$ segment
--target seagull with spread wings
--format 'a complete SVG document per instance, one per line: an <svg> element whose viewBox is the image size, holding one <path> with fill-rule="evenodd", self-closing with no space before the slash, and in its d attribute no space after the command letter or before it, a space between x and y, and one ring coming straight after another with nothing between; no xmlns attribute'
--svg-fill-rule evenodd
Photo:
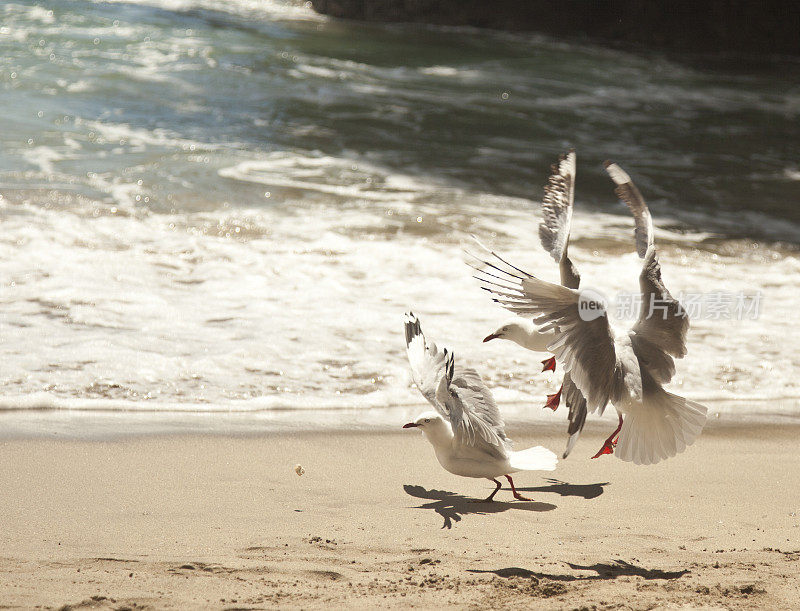
<svg viewBox="0 0 800 611"><path fill-rule="evenodd" d="M621 459L639 464L653 464L681 452L698 437L706 421L707 407L666 391L662 388L675 374L673 357L682 358L686 353L685 339L689 324L688 317L678 301L673 298L663 283L654 240L652 219L643 197L628 175L616 164L606 162L605 167L615 184L618 197L627 204L634 217L637 253L644 261L640 277L642 304L638 320L628 331L615 333L610 325L604 304L591 294L544 281L510 263L496 253L487 250L476 269L483 288L494 295L494 300L518 315L529 316L546 331L554 332L554 339L548 346L586 400L588 409L602 413L609 402L617 408L619 425L595 456L614 453Z"/></svg>
<svg viewBox="0 0 800 611"><path fill-rule="evenodd" d="M513 451L511 442L505 434L503 421L491 393L475 370L456 364L453 352L447 349L440 350L434 342L427 342L418 319L413 313L407 313L405 323L406 346L414 382L422 394L436 410L425 412L402 428L419 428L433 447L438 461L445 470L457 475L474 478L488 478L496 484L496 488L484 501L491 502L502 484L496 478L505 476L511 487L514 497L519 500L529 500L517 492L511 474L519 471L540 470L553 471L558 463L555 454L544 447L538 446L517 452Z"/></svg>
<svg viewBox="0 0 800 611"><path fill-rule="evenodd" d="M558 164L551 165L551 173L545 186L542 207L543 218L539 227L539 235L542 246L559 265L561 284L567 288L578 289L580 282L580 275L568 255L568 248L574 197L576 170L576 155L573 149L559 157ZM584 426L587 410L585 399L567 371L563 376L562 385L556 393L548 396L544 406L556 411L563 396L569 411L568 440L562 457L566 458L574 446ZM546 352L548 345L555 339L553 331L544 331L530 320L518 319L506 323L483 340L506 339L535 352ZM555 356L542 361L544 371L555 371Z"/></svg>

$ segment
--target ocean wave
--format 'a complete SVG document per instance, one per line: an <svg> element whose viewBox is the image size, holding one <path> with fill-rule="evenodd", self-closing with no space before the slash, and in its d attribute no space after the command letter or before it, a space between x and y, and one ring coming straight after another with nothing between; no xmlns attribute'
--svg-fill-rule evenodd
<svg viewBox="0 0 800 611"><path fill-rule="evenodd" d="M304 0L91 0L96 3L129 4L145 6L180 12L199 10L217 11L234 14L238 16L261 19L294 20L307 20L321 22L327 21L326 17L317 13L310 8L310 3Z"/></svg>
<svg viewBox="0 0 800 611"><path fill-rule="evenodd" d="M798 290L788 281L800 272L800 222L796 215L796 84L788 73L716 73L672 61L533 36L439 28L373 25L356 30L356 24L317 17L304 3L252 0L155 0L79 3L56 0L45 8L20 1L0 8L0 74L8 118L0 140L0 279L0 319L4 423L23 414L121 416L201 421L206 413L278 418L293 412L353 412L360 421L388 409L415 411L423 405L409 375L401 337L402 313L412 307L430 334L480 371L509 415L550 418L539 406L561 377L540 374L537 359L513 346L479 341L507 317L476 286L461 255L472 233L545 279L557 281L557 267L538 246L539 201L549 165L562 150L575 145L580 161L570 251L586 282L611 296L637 292L640 264L632 245L633 222L601 168L609 156L627 167L650 202L665 281L673 294L760 292L762 308L757 319L717 320L699 316L691 324L688 358L679 362L672 390L734 413L797 409L800 334L793 324Z"/></svg>
<svg viewBox="0 0 800 611"><path fill-rule="evenodd" d="M10 283L0 302L4 313L1 380L6 396L31 396L32 406L47 393L68 405L130 405L207 405L209 409L325 408L400 405L415 401L400 336L402 313L409 307L420 313L431 335L479 368L502 402L534 404L557 385L557 378L537 374L536 360L512 346L483 345L478 341L507 317L476 288L461 258L461 245L475 232L542 277L556 280L556 266L535 245L536 220L529 210L503 210L502 226L516 229L493 237L486 227L475 227L455 210L457 222L448 228L447 212L439 210L433 234L401 229L386 235L370 209L322 207L235 210L186 214L92 215L0 201L4 230L0 243L0 272ZM784 325L797 297L784 283L800 269L797 256L747 242L729 242L704 247L701 236L662 230L658 236L665 279L673 294L760 291L763 308L756 320L694 320L689 338L689 358L679 363L673 389L699 399L771 398L784 406L800 393L794 374L800 355L797 331ZM587 285L600 286L609 296L638 290L639 261L632 249L631 226L617 217L576 213L572 254ZM492 215L485 204L476 221L482 226ZM417 224L413 205L408 212L409 225Z"/></svg>
<svg viewBox="0 0 800 611"><path fill-rule="evenodd" d="M333 157L319 153L304 154L290 151L277 151L266 155L264 159L242 161L234 166L222 168L218 172L221 177L243 181L254 182L268 186L298 189L308 192L318 192L349 199L362 199L380 201L414 200L422 197L432 189L419 180L407 175L390 174L365 162Z"/></svg>

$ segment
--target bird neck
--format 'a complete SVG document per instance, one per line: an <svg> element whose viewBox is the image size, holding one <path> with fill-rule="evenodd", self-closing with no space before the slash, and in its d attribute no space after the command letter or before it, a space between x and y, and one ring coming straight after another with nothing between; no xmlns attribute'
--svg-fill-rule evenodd
<svg viewBox="0 0 800 611"><path fill-rule="evenodd" d="M546 351L546 347L553 338L551 333L543 333L531 323L531 325L525 329L523 333L513 339L517 343L523 347L533 351Z"/></svg>
<svg viewBox="0 0 800 611"><path fill-rule="evenodd" d="M432 427L430 429L423 431L428 440L435 449L443 449L451 446L454 436L451 427L446 423L442 422L440 426Z"/></svg>

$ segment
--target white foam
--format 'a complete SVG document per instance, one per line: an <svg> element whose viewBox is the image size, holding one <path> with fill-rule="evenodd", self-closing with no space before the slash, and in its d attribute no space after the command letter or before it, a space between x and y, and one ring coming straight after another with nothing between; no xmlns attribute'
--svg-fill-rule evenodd
<svg viewBox="0 0 800 611"><path fill-rule="evenodd" d="M459 239L467 233L433 239L405 230L390 235L372 234L373 213L356 208L268 209L173 215L87 216L30 206L3 209L4 234L0 240L0 272L13 285L0 297L3 409L250 411L285 409L341 409L420 405L402 350L402 313L409 307L419 314L428 334L480 370L503 404L519 405L511 411L523 417L557 386L559 375L540 374L536 357L502 342L482 344L479 340L507 316L478 290L461 260ZM800 389L795 373L800 336L783 322L793 314L796 296L784 281L800 270L796 257L774 257L768 252L721 257L707 250L695 250L686 233L679 243L662 247L663 277L672 291L762 289L763 315L758 321L693 321L688 358L680 362L672 390L700 400L759 398L756 409L796 410ZM637 290L640 261L633 252L630 231L618 218L576 213L574 259L587 283L608 291ZM493 242L514 261L554 281L558 272L545 253L532 246L536 219L526 211L488 210L485 200L473 203L486 220L498 215L517 230L498 236ZM603 236L604 254L595 256L593 242L581 239L585 227ZM740 400L722 409L746 411L754 406ZM439 223L461 208L439 211Z"/></svg>
<svg viewBox="0 0 800 611"><path fill-rule="evenodd" d="M20 5L6 5L6 12L10 12L18 10L22 7L25 12L25 17L33 21L36 21L42 24L49 25L55 23L55 18L53 10L47 9L38 5L24 7Z"/></svg>
<svg viewBox="0 0 800 611"><path fill-rule="evenodd" d="M98 143L124 143L129 146L142 147L149 145L164 147L176 147L184 151L212 151L222 149L222 145L205 142L184 138L165 128L146 129L133 127L125 123L116 123L107 121L83 120L79 118L75 121L83 124L96 133L99 138ZM229 144L235 147L238 143Z"/></svg>
<svg viewBox="0 0 800 611"><path fill-rule="evenodd" d="M136 4L155 7L173 11L185 11L203 9L227 12L239 15L267 19L299 20L326 21L326 17L311 10L310 4L304 0L91 0L98 3Z"/></svg>
<svg viewBox="0 0 800 611"><path fill-rule="evenodd" d="M52 148L47 146L38 146L24 151L23 156L26 160L35 165L45 174L53 174L55 170L53 162L64 159L65 157Z"/></svg>
<svg viewBox="0 0 800 611"><path fill-rule="evenodd" d="M90 81L82 79L77 81L69 83L65 81L66 89L69 93L81 93L91 91L93 87Z"/></svg>
<svg viewBox="0 0 800 611"><path fill-rule="evenodd" d="M451 78L456 77L463 80L473 80L481 77L482 71L472 68L468 68L449 66L435 65L437 66L431 66L419 68L418 71L423 74L433 76Z"/></svg>
<svg viewBox="0 0 800 611"><path fill-rule="evenodd" d="M318 192L345 198L352 198L376 201L393 201L414 199L420 196L421 182L410 176L388 175L362 161L354 162L321 154L307 155L286 151L269 153L264 159L243 161L231 167L221 168L218 173L221 177L242 181L253 182L274 187L281 187Z"/></svg>

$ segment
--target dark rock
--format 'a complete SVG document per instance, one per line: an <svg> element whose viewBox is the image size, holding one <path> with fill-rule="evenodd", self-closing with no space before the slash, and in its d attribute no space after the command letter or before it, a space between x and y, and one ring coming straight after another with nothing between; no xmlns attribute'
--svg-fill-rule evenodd
<svg viewBox="0 0 800 611"><path fill-rule="evenodd" d="M490 3L483 0L312 0L312 6L318 12L336 17L378 22L404 22L479 27L513 31L536 31L559 37L585 37L617 44L633 44L682 51L713 51L800 55L800 14L795 3L784 0L766 0L759 2L744 0L708 0L704 2L677 0L670 2L642 2L638 0L599 0L592 2L581 0L499 0Z"/></svg>

